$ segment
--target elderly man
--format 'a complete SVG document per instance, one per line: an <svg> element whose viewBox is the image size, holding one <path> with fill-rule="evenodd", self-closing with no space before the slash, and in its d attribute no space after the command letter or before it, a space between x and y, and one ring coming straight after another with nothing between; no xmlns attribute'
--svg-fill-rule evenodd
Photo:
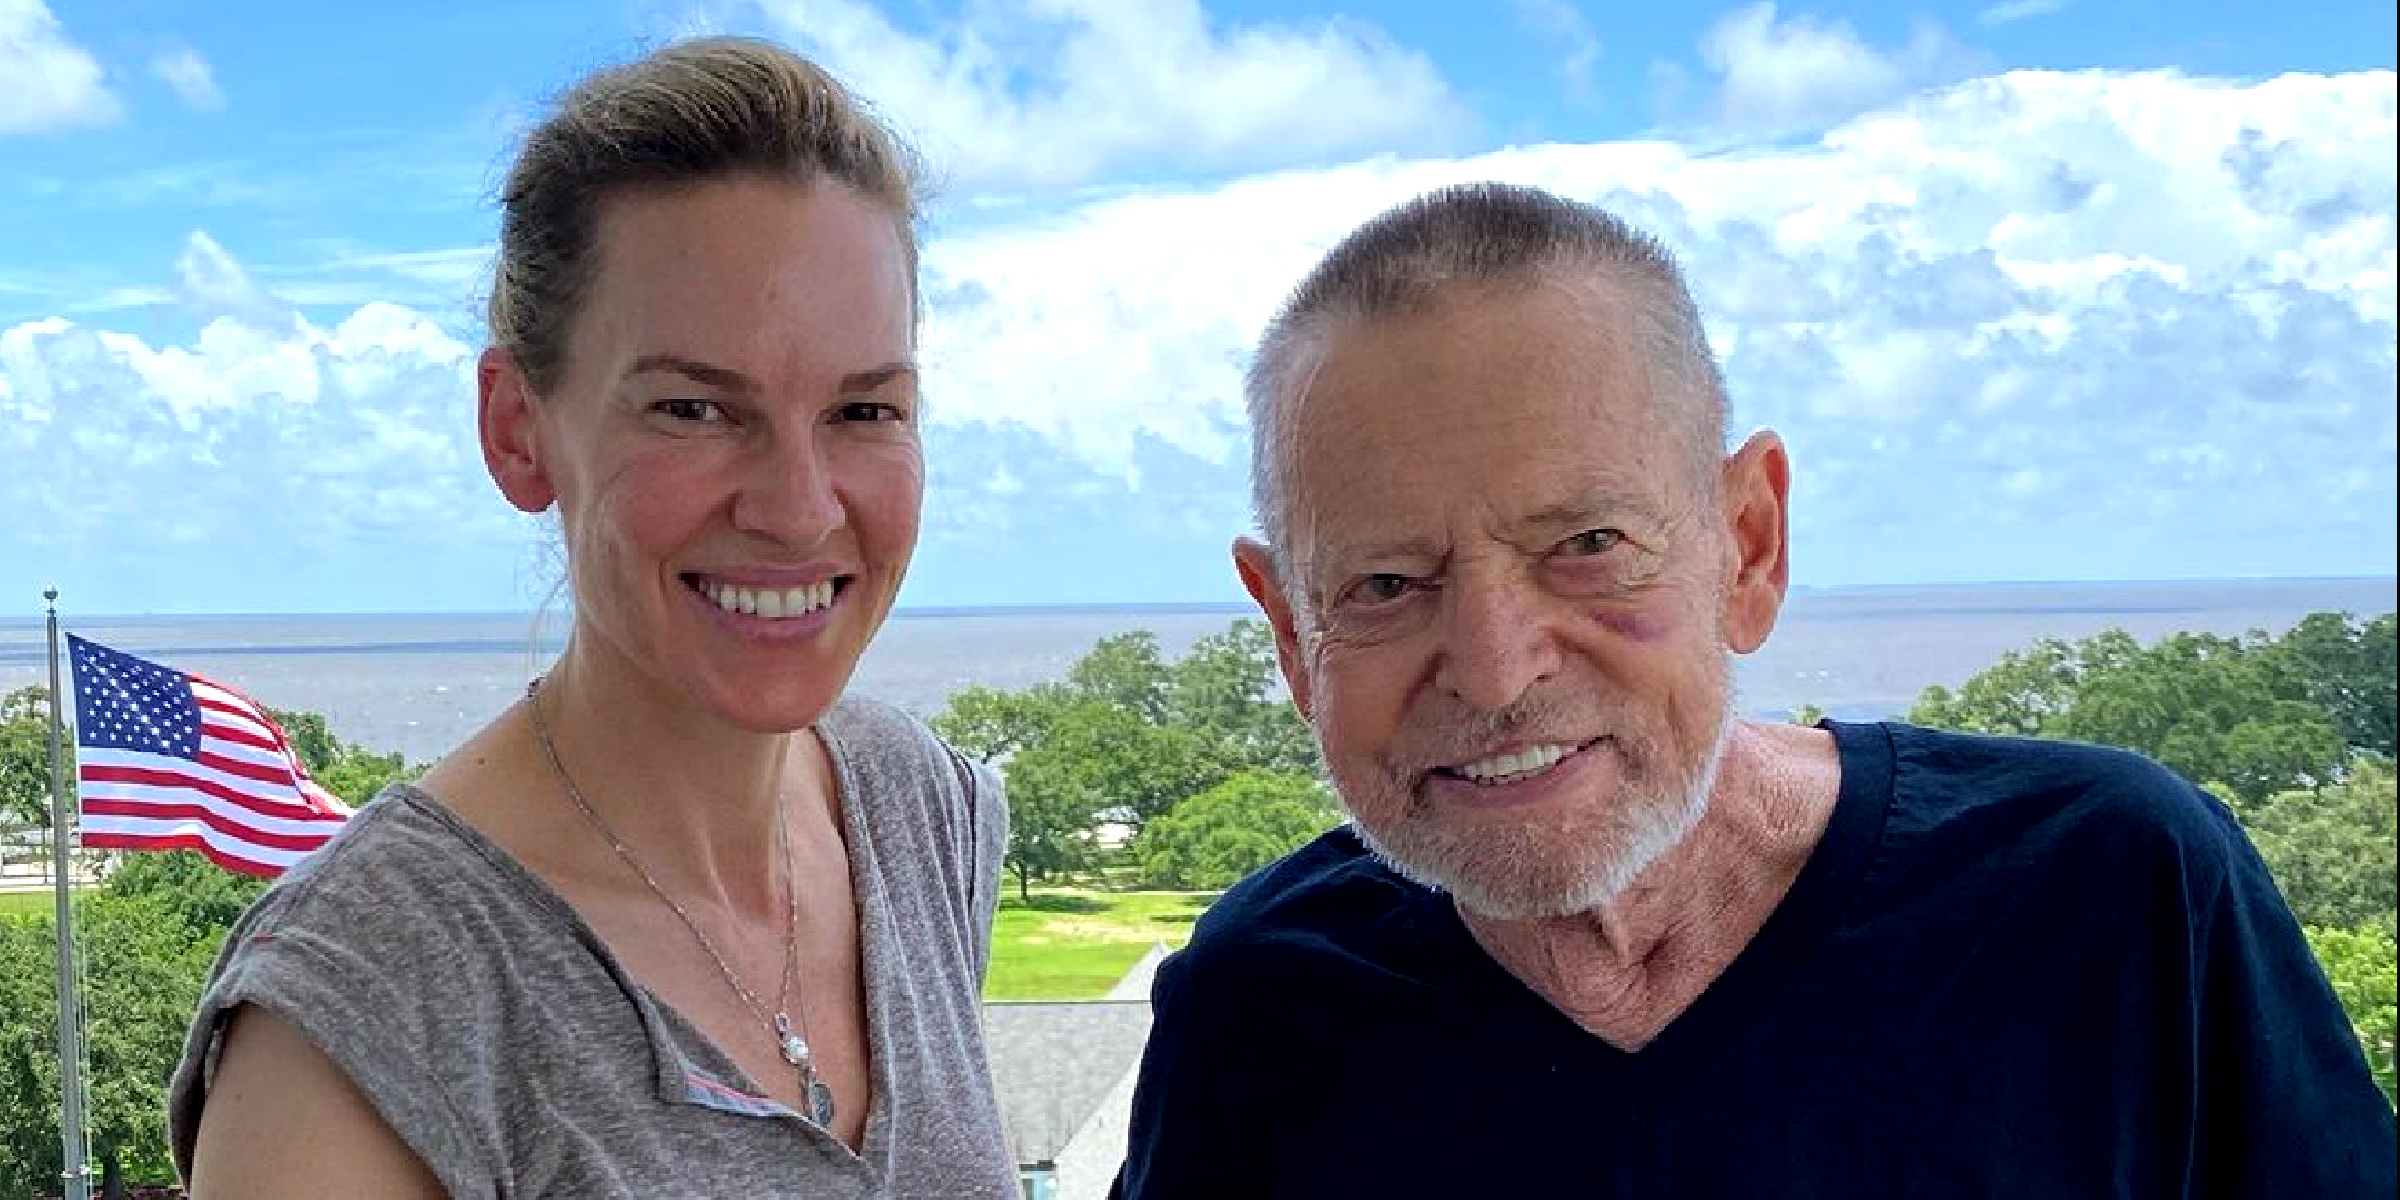
<svg viewBox="0 0 2400 1200"><path fill-rule="evenodd" d="M2223 807L2144 758L2096 747L1963 736L1892 724L1777 725L1735 718L1728 661L1768 638L1786 590L1789 463L1781 441L1762 431L1726 455L1724 386L1678 268L1661 246L1605 213L1528 189L1479 184L1423 196L1356 230L1303 281L1265 335L1248 382L1260 540L1236 544L1237 569L1274 628L1283 670L1352 822L1229 891L1160 974L1120 1193L1129 1200L1369 1197L1775 1197L2392 1196L2395 1127L2341 1010L2256 855Z"/></svg>

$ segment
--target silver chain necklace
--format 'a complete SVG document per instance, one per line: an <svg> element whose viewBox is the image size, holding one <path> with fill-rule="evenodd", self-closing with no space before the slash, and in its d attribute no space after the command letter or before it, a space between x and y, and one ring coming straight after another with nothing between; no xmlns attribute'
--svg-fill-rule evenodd
<svg viewBox="0 0 2400 1200"><path fill-rule="evenodd" d="M698 923L656 880L626 843L611 828L585 798L566 769L544 721L538 696L539 676L527 684L527 707L532 730L568 798L613 851L679 919L714 964L730 988L761 1022L771 1027L783 1058L798 1071L808 1115L819 1127L830 1127L834 1113L834 1096L815 1068L813 1051L790 1012L789 997L796 964L800 897L790 858L783 791L776 790L776 851L786 868L787 923L785 932L783 969L776 1008L772 1014L742 981Z"/></svg>

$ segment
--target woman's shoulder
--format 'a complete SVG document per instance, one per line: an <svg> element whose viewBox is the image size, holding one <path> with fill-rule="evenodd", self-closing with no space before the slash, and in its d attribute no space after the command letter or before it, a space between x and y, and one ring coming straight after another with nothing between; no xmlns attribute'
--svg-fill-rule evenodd
<svg viewBox="0 0 2400 1200"><path fill-rule="evenodd" d="M549 924L557 915L544 911L554 903L521 866L428 793L405 783L392 785L357 810L333 839L280 876L237 922L228 936L218 975L235 973L251 959L310 960L331 971L363 966L378 975L436 963L453 970L466 965L461 959L507 954L509 942L524 935L529 924Z"/></svg>
<svg viewBox="0 0 2400 1200"><path fill-rule="evenodd" d="M940 806L974 801L989 785L975 763L947 744L923 719L899 707L870 697L846 695L825 715L818 728L851 777L849 782L878 801L892 795L920 796Z"/></svg>
<svg viewBox="0 0 2400 1200"><path fill-rule="evenodd" d="M1006 812L1000 779L991 767L955 750L918 716L882 701L855 695L842 698L819 725L840 764L845 783L862 802L868 824L895 838L902 829L931 838L975 875L997 871L998 857L1005 844Z"/></svg>
<svg viewBox="0 0 2400 1200"><path fill-rule="evenodd" d="M826 713L819 727L840 738L844 743L869 750L939 752L945 745L924 719L905 709L875 697L852 692L843 694Z"/></svg>

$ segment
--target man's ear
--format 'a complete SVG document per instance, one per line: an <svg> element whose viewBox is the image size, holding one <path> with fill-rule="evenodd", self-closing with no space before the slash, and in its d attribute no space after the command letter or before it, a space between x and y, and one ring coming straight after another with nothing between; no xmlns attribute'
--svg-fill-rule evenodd
<svg viewBox="0 0 2400 1200"><path fill-rule="evenodd" d="M1788 507L1790 464L1781 439L1770 431L1759 431L1723 463L1721 493L1730 553L1723 628L1728 647L1738 653L1749 654L1765 643L1775 624L1789 584Z"/></svg>
<svg viewBox="0 0 2400 1200"><path fill-rule="evenodd" d="M477 374L479 439L487 471L508 502L526 514L546 511L557 498L556 486L543 465L540 447L539 404L529 383L511 353L497 347L485 349L479 357Z"/></svg>
<svg viewBox="0 0 2400 1200"><path fill-rule="evenodd" d="M1312 699L1305 662L1302 654L1294 615L1278 574L1272 551L1263 543L1245 536L1234 541L1231 554L1241 583L1263 611L1273 634L1279 667L1296 708L1305 720L1312 718Z"/></svg>

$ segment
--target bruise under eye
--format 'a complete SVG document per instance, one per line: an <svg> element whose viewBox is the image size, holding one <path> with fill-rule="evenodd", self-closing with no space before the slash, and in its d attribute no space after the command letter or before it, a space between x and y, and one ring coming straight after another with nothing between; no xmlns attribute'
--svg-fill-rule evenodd
<svg viewBox="0 0 2400 1200"><path fill-rule="evenodd" d="M1644 607L1595 613L1594 621L1610 632L1634 641L1653 642L1665 637L1672 629L1674 624L1671 615L1654 607Z"/></svg>

